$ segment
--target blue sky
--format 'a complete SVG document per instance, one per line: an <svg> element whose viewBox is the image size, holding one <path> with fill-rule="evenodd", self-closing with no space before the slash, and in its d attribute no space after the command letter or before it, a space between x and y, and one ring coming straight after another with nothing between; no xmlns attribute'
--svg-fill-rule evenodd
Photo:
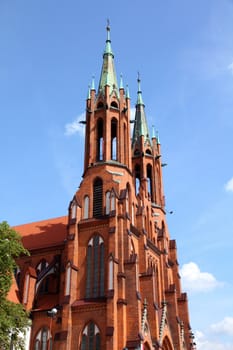
<svg viewBox="0 0 233 350"><path fill-rule="evenodd" d="M184 290L188 291L191 322L199 350L223 350L233 349L233 276L232 272L233 228L233 156L233 0L173 0L117 1L110 3L104 0L96 2L47 0L0 0L0 115L1 119L0 156L1 161L0 184L0 221L6 220L12 225L54 217L66 214L69 202L80 183L82 174L84 142L82 130L77 122L84 111L88 85L94 73L98 85L106 34L106 19L110 18L112 43L118 77L122 72L125 85L129 84L132 108L136 102L137 72L141 74L141 84L148 122L158 129L162 146L163 162L169 164L163 170L167 210L175 212L168 219L171 238L177 239L179 261Z"/></svg>

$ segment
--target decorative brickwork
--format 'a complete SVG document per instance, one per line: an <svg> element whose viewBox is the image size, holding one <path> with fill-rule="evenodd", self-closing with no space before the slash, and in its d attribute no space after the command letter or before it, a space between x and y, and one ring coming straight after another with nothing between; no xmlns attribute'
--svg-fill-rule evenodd
<svg viewBox="0 0 233 350"><path fill-rule="evenodd" d="M145 349L189 350L193 349L189 339L190 329L187 296L182 293L177 261L176 242L170 238L166 221L166 214L162 176L161 148L158 136L154 135L150 138L142 95L140 78L138 76L138 93L132 143L130 137L130 100L128 92L124 89L122 79L119 89L114 66L114 57L111 46L110 29L108 25L106 45L103 57L103 63L98 90L92 85L86 102L85 139L84 173L80 186L70 203L67 216L15 227L22 236L26 248L30 250L31 256L19 259L20 279L17 271L18 291L21 301L30 312L32 320L30 350L40 350L52 345L52 350L102 350Z"/></svg>

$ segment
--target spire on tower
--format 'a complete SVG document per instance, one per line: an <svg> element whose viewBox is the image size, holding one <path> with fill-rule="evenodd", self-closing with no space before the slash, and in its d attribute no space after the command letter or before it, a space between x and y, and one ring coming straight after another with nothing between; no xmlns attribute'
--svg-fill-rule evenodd
<svg viewBox="0 0 233 350"><path fill-rule="evenodd" d="M90 91L90 85L88 85L88 88L87 99L90 99L91 98Z"/></svg>
<svg viewBox="0 0 233 350"><path fill-rule="evenodd" d="M118 88L123 89L124 88L123 83L123 76L121 73L120 78L120 87Z"/></svg>
<svg viewBox="0 0 233 350"><path fill-rule="evenodd" d="M130 99L130 96L128 84L126 86L126 98L129 99Z"/></svg>
<svg viewBox="0 0 233 350"><path fill-rule="evenodd" d="M93 75L92 77L91 90L95 90L95 76Z"/></svg>
<svg viewBox="0 0 233 350"><path fill-rule="evenodd" d="M103 94L105 90L105 86L108 85L110 88L110 95L114 89L118 94L118 85L117 81L115 68L114 63L114 55L112 51L111 44L110 33L110 29L109 20L108 20L106 29L107 31L107 36L105 48L103 56L103 62L101 74L99 84L98 93L102 92Z"/></svg>
<svg viewBox="0 0 233 350"><path fill-rule="evenodd" d="M138 85L137 100L136 107L135 120L133 132L132 145L135 146L133 145L139 141L140 136L144 136L144 142L148 141L150 143L149 131L147 123L147 121L145 113L145 106L143 102L142 95L141 86L141 82L140 77L138 72L138 80L137 78Z"/></svg>
<svg viewBox="0 0 233 350"><path fill-rule="evenodd" d="M137 100L137 105L141 105L145 106L144 105L142 98L141 84L139 83L141 83L139 71L138 74L138 80L137 78L138 85Z"/></svg>

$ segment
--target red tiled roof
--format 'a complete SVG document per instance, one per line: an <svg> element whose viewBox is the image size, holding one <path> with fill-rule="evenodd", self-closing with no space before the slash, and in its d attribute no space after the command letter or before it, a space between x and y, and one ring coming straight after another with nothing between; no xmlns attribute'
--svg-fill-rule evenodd
<svg viewBox="0 0 233 350"><path fill-rule="evenodd" d="M67 233L66 229L68 220L67 216L61 216L63 217L54 218L36 222L21 225L12 227L22 236L22 242L25 248L29 250L43 248L56 245L63 243Z"/></svg>

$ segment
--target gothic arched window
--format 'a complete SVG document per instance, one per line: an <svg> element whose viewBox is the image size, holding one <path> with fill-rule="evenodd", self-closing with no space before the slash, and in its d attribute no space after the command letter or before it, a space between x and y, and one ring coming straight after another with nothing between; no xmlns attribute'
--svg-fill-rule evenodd
<svg viewBox="0 0 233 350"><path fill-rule="evenodd" d="M138 165L135 165L135 188L136 196L139 192L140 186L140 165L136 164Z"/></svg>
<svg viewBox="0 0 233 350"><path fill-rule="evenodd" d="M44 327L45 328L40 329L38 333L37 334L34 344L34 350L51 350L52 348L52 339L48 328Z"/></svg>
<svg viewBox="0 0 233 350"><path fill-rule="evenodd" d="M98 327L94 322L90 322L84 329L82 334L81 345L80 350L100 350L101 348L101 341L100 332Z"/></svg>
<svg viewBox="0 0 233 350"><path fill-rule="evenodd" d="M135 216L134 207L134 203L132 204L131 217L132 225L135 225Z"/></svg>
<svg viewBox="0 0 233 350"><path fill-rule="evenodd" d="M105 107L104 106L103 102L99 102L97 106L97 109L101 109Z"/></svg>
<svg viewBox="0 0 233 350"><path fill-rule="evenodd" d="M113 211L116 209L116 202L115 204L116 200L116 199L114 191L112 191L110 197L110 210Z"/></svg>
<svg viewBox="0 0 233 350"><path fill-rule="evenodd" d="M117 121L114 117L111 122L111 159L113 160L117 160Z"/></svg>
<svg viewBox="0 0 233 350"><path fill-rule="evenodd" d="M43 279L43 280L40 284L40 286L38 292L40 294L47 294L49 291L49 283L50 277L48 276ZM38 264L36 268L37 275L40 279L40 276L41 272L45 270L49 265L49 263L44 259L42 259L39 264Z"/></svg>
<svg viewBox="0 0 233 350"><path fill-rule="evenodd" d="M127 188L126 193L126 213L129 213L129 191Z"/></svg>
<svg viewBox="0 0 233 350"><path fill-rule="evenodd" d="M99 235L95 235L88 243L87 252L86 278L86 298L95 298L104 296L104 244L103 239Z"/></svg>
<svg viewBox="0 0 233 350"><path fill-rule="evenodd" d="M97 123L97 161L102 161L103 159L104 148L103 135L103 120L101 119L99 119Z"/></svg>
<svg viewBox="0 0 233 350"><path fill-rule="evenodd" d="M109 290L113 290L114 288L114 263L112 257L111 257L109 261L109 275L108 288Z"/></svg>
<svg viewBox="0 0 233 350"><path fill-rule="evenodd" d="M114 101L112 102L111 103L111 107L116 108L118 108L118 104Z"/></svg>
<svg viewBox="0 0 233 350"><path fill-rule="evenodd" d="M77 206L75 202L73 200L73 203L71 205L71 219L75 219L76 218Z"/></svg>
<svg viewBox="0 0 233 350"><path fill-rule="evenodd" d="M153 193L152 180L152 167L149 163L147 166L147 185L148 189L147 187L148 194L152 197Z"/></svg>
<svg viewBox="0 0 233 350"><path fill-rule="evenodd" d="M116 208L115 200L116 200L114 191L112 189L111 193L110 191L107 191L105 196L106 206L106 215L107 215L111 214L109 213L115 210Z"/></svg>
<svg viewBox="0 0 233 350"><path fill-rule="evenodd" d="M94 182L93 187L93 217L97 218L102 216L103 197L103 183L101 178L97 178Z"/></svg>
<svg viewBox="0 0 233 350"><path fill-rule="evenodd" d="M66 270L66 274L65 289L65 293L66 297L68 295L70 295L71 281L71 275L72 271L71 264L70 261L67 265Z"/></svg>
<svg viewBox="0 0 233 350"><path fill-rule="evenodd" d="M83 217L84 219L88 219L89 217L89 198L90 197L86 196L84 198L84 204Z"/></svg>
<svg viewBox="0 0 233 350"><path fill-rule="evenodd" d="M23 297L23 303L26 304L28 300L29 288L29 283L30 277L28 272L25 276L24 286Z"/></svg>
<svg viewBox="0 0 233 350"><path fill-rule="evenodd" d="M107 216L108 214L109 216L110 210L110 200L111 192L109 191L107 191L105 195L106 207L106 212L105 210Z"/></svg>

